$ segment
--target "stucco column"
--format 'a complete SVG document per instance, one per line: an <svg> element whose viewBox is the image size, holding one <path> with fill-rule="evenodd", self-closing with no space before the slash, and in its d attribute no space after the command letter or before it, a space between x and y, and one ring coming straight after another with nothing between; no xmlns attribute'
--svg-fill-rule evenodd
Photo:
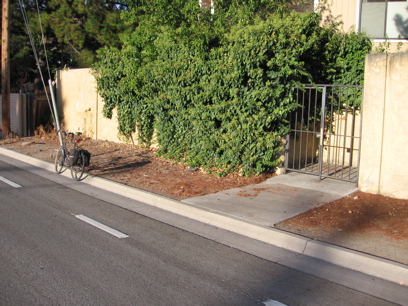
<svg viewBox="0 0 408 306"><path fill-rule="evenodd" d="M408 95L407 89L408 79L408 53L397 53L393 54L370 54L366 58L363 112L363 118L359 186L360 190L371 193L379 194L396 198L408 199L408 153L408 121L407 117Z"/></svg>
<svg viewBox="0 0 408 306"><path fill-rule="evenodd" d="M384 119L384 127L382 149L382 153L381 174L379 188L380 194L397 198L403 198L408 199L408 118L407 114L408 100L408 93L407 89L408 81L408 53L396 53L388 55L388 63L387 68Z"/></svg>
<svg viewBox="0 0 408 306"><path fill-rule="evenodd" d="M362 131L361 149L359 175L359 187L361 191L377 194L379 193L381 170L382 153L385 98L386 92L387 59L387 54L370 54L366 56L365 67L365 74L364 95L363 108Z"/></svg>

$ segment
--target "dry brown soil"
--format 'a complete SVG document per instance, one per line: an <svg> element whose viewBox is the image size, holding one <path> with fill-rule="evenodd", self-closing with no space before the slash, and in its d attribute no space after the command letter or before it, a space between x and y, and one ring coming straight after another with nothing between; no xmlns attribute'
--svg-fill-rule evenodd
<svg viewBox="0 0 408 306"><path fill-rule="evenodd" d="M192 169L180 164L156 156L155 151L131 145L104 141L84 140L80 145L92 153L91 164L87 170L88 173L116 181L151 192L178 200L204 195L233 188L259 183L271 176L264 176L248 178L237 175L230 175L226 177L218 177L213 174L207 174L200 169ZM275 227L309 237L341 245L346 239L348 244L356 243L356 248L368 238L372 239L380 236L393 242L398 253L399 243L407 244L408 238L408 201L359 192L349 196L308 211L292 218L276 224ZM41 159L53 162L59 144L55 136L39 136L15 140L0 141L3 147ZM361 233L356 241L355 232Z"/></svg>
<svg viewBox="0 0 408 306"><path fill-rule="evenodd" d="M260 183L272 175L265 175L257 177L244 177L234 174L224 177L219 177L214 174L208 174L199 168L190 168L182 164L157 156L155 150L142 148L133 145L106 141L84 140L79 144L82 148L87 149L91 154L91 165L86 169L87 173L105 178L160 195L179 200L212 193L233 188ZM59 147L58 139L54 136L30 137L0 141L2 147L44 160L54 162L56 152Z"/></svg>

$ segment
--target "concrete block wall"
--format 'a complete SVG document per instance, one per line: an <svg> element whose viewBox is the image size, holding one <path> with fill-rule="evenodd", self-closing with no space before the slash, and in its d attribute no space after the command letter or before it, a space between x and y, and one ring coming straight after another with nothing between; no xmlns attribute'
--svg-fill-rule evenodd
<svg viewBox="0 0 408 306"><path fill-rule="evenodd" d="M84 135L93 139L114 141L115 142L122 142L123 140L118 134L118 123L115 109L112 119L103 118L103 99L97 94L96 87L96 81L90 69L69 69L67 70L60 70L57 72L56 93L57 105L59 112L62 116L63 130L73 132L82 132Z"/></svg>
<svg viewBox="0 0 408 306"><path fill-rule="evenodd" d="M363 113L362 136L359 187L361 191L398 198L408 199L408 153L408 97L407 93L408 75L408 53L397 53L393 54L371 54L366 56L365 85L364 90Z"/></svg>

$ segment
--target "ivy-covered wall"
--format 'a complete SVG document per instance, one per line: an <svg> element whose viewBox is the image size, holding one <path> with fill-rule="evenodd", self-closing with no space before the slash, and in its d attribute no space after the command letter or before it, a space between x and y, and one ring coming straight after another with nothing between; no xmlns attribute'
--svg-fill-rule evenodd
<svg viewBox="0 0 408 306"><path fill-rule="evenodd" d="M336 30L336 25L324 28L320 26L320 15L313 13L299 13L288 11L275 13L271 12L248 16L242 8L232 11L230 7L227 13L219 12L219 17L199 10L193 19L189 14L183 22L163 22L153 18L158 14L140 15L139 25L135 32L125 38L122 50L107 48L99 53L100 62L95 68L98 90L105 102L104 113L110 118L113 109L117 108L120 134L127 136L137 129L140 142L149 145L156 140L160 155L182 161L192 166L199 166L222 175L235 170L243 174L258 174L271 171L278 165L281 148L281 139L288 131L288 115L297 105L292 92L304 83L327 83L362 84L365 54L371 51L371 42L366 36L353 33L342 34Z"/></svg>

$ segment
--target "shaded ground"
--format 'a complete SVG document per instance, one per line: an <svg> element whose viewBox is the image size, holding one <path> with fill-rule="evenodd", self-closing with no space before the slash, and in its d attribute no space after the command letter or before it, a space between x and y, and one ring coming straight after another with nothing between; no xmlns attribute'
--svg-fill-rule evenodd
<svg viewBox="0 0 408 306"><path fill-rule="evenodd" d="M207 174L198 168L190 168L155 155L155 151L126 144L121 144L105 141L85 140L80 143L81 147L88 150L91 154L91 165L86 169L87 173L112 180L171 198L179 200L212 193L233 188L259 183L271 176L263 176L248 178L236 175L230 175L226 177L219 177L214 174ZM0 141L0 145L6 148L44 160L54 162L59 143L55 136L48 137L28 137L18 140Z"/></svg>
<svg viewBox="0 0 408 306"><path fill-rule="evenodd" d="M384 248L395 253L405 252L408 248L408 200L401 200L359 192L349 196L313 209L274 225L276 228L361 251L361 246L366 240L379 241L375 255L382 256ZM221 178L211 174L207 174L199 169L191 169L183 165L156 156L154 150L149 150L126 144L119 144L105 141L85 140L80 145L92 153L91 164L86 172L171 198L181 200L225 190L260 183L269 177L265 176L253 178L246 178L236 175ZM1 146L16 151L53 163L58 145L58 139L47 137L31 137L18 140L0 141ZM408 264L408 254L407 259L398 261ZM243 193L243 197L249 196Z"/></svg>

